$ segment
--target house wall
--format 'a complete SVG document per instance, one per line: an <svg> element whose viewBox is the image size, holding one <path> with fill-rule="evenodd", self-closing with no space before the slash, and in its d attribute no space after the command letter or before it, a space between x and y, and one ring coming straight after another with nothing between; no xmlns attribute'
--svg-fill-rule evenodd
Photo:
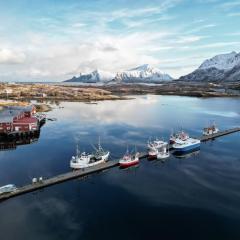
<svg viewBox="0 0 240 240"><path fill-rule="evenodd" d="M5 133L13 131L13 127L12 123L0 123L0 133Z"/></svg>

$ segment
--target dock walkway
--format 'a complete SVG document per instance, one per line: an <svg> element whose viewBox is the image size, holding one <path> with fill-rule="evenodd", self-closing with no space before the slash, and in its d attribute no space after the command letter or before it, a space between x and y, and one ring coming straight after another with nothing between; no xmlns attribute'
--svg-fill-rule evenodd
<svg viewBox="0 0 240 240"><path fill-rule="evenodd" d="M39 182L32 184L26 185L22 187L20 187L15 191L13 192L0 195L0 201L6 200L10 198L16 197L16 196L35 191L43 188L63 182L67 181L72 179L79 178L99 172L105 170L115 167L119 165L118 162L120 160L112 160L105 163L101 164L82 170L73 171L58 175L54 177L46 179L41 182ZM199 138L202 142L204 142L212 139L240 131L240 127L236 128L235 128L219 132L215 134L207 136L203 136ZM141 153L140 155L140 159L145 158L147 157L147 153Z"/></svg>

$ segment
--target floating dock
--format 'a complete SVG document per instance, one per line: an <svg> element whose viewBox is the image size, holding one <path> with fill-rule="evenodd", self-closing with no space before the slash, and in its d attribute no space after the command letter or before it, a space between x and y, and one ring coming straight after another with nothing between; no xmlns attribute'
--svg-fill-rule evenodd
<svg viewBox="0 0 240 240"><path fill-rule="evenodd" d="M0 201L3 201L8 199L14 197L27 193L35 191L49 186L64 182L72 179L84 177L105 170L115 167L119 166L118 162L120 161L118 160L111 160L111 161L90 167L86 169L82 170L78 170L61 174L51 178L45 179L43 181L32 184L26 185L22 187L19 187L16 191L9 193L7 193L0 195ZM218 132L218 133L207 136L203 136L199 138L202 142L203 142L217 138L226 135L234 133L240 131L240 127L236 128L235 128L223 131ZM141 153L140 155L140 159L148 157L147 153Z"/></svg>

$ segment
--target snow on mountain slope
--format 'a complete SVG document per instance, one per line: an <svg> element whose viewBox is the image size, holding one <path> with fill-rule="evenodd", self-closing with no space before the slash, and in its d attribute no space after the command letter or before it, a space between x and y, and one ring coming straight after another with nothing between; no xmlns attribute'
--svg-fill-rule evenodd
<svg viewBox="0 0 240 240"><path fill-rule="evenodd" d="M121 82L128 83L157 83L163 81L169 81L173 79L168 74L162 73L159 69L151 67L147 64L145 64L140 66L126 71L120 72L116 74L99 70L96 70L90 73L82 74L81 73L79 77L74 77L71 79L64 81L67 82L72 82L93 83L97 83L101 82L106 83L106 82L117 83Z"/></svg>
<svg viewBox="0 0 240 240"><path fill-rule="evenodd" d="M115 79L118 82L151 82L149 83L164 81L168 81L172 80L172 77L171 77L167 74L161 72L159 69L151 67L147 64L145 64L140 66L126 71L120 72L117 73Z"/></svg>
<svg viewBox="0 0 240 240"><path fill-rule="evenodd" d="M200 67L191 73L187 75L181 77L178 79L185 81L236 81L240 80L240 53L232 52L231 53L223 54L218 55L210 59L204 61L200 66Z"/></svg>
<svg viewBox="0 0 240 240"><path fill-rule="evenodd" d="M232 52L231 53L225 54L216 55L216 56L203 62L200 66L199 69L217 68L217 69L224 70L231 69L237 65L240 64L240 53Z"/></svg>
<svg viewBox="0 0 240 240"><path fill-rule="evenodd" d="M90 83L107 82L113 80L115 76L115 74L108 72L100 70L99 70L92 71L94 72L83 74L81 72L79 77L74 77L71 79L64 81L67 82L75 82Z"/></svg>

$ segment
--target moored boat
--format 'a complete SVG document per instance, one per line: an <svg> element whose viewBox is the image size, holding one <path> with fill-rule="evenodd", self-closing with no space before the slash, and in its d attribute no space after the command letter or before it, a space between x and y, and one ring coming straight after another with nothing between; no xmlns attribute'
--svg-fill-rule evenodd
<svg viewBox="0 0 240 240"><path fill-rule="evenodd" d="M188 134L183 134L185 135L179 135L178 139L177 137L175 141L175 142L172 146L175 151L182 152L189 151L200 147L201 141L199 139L191 138L190 138Z"/></svg>
<svg viewBox="0 0 240 240"><path fill-rule="evenodd" d="M149 150L148 153L148 159L153 160L151 159L156 159L157 158L158 150L159 149L153 148Z"/></svg>
<svg viewBox="0 0 240 240"><path fill-rule="evenodd" d="M214 122L213 124L203 129L203 135L206 136L212 135L218 133L219 131L219 130Z"/></svg>
<svg viewBox="0 0 240 240"><path fill-rule="evenodd" d="M181 152L173 152L173 155L177 158L187 158L195 156L199 154L200 152L200 147L196 148L192 150Z"/></svg>
<svg viewBox="0 0 240 240"><path fill-rule="evenodd" d="M139 163L139 154L138 152L134 152L136 153L132 155L130 153L129 155L128 149L127 151L123 157L124 158L120 159L119 163L120 167L123 167L124 168L136 165Z"/></svg>
<svg viewBox="0 0 240 240"><path fill-rule="evenodd" d="M97 161L108 161L108 160L110 153L109 151L105 151L102 147L100 143L100 139L99 138L98 148L97 148L95 153L94 155L94 159Z"/></svg>
<svg viewBox="0 0 240 240"><path fill-rule="evenodd" d="M149 141L147 145L148 149L151 149L149 150L153 149L157 149L165 145L167 143L163 141L158 139L157 137L154 141Z"/></svg>
<svg viewBox="0 0 240 240"><path fill-rule="evenodd" d="M70 162L70 167L74 169L82 169L94 166L98 164L103 163L107 161L110 154L110 152L108 151L103 150L103 149L100 144L100 139L99 141L98 148L96 148L96 152L94 154L90 154L85 152L80 153L77 146L77 151L76 156L73 156Z"/></svg>
<svg viewBox="0 0 240 240"><path fill-rule="evenodd" d="M185 139L189 138L189 136L186 132L182 131L178 131L180 132L173 133L170 135L169 144L171 144L171 145L175 143L178 138L179 140L179 138L184 140Z"/></svg>
<svg viewBox="0 0 240 240"><path fill-rule="evenodd" d="M0 187L0 195L13 192L17 190L17 187L13 184L10 184Z"/></svg>
<svg viewBox="0 0 240 240"><path fill-rule="evenodd" d="M169 157L170 155L169 149L169 145L167 143L166 145L162 147L162 148L158 150L157 159L164 159Z"/></svg>

